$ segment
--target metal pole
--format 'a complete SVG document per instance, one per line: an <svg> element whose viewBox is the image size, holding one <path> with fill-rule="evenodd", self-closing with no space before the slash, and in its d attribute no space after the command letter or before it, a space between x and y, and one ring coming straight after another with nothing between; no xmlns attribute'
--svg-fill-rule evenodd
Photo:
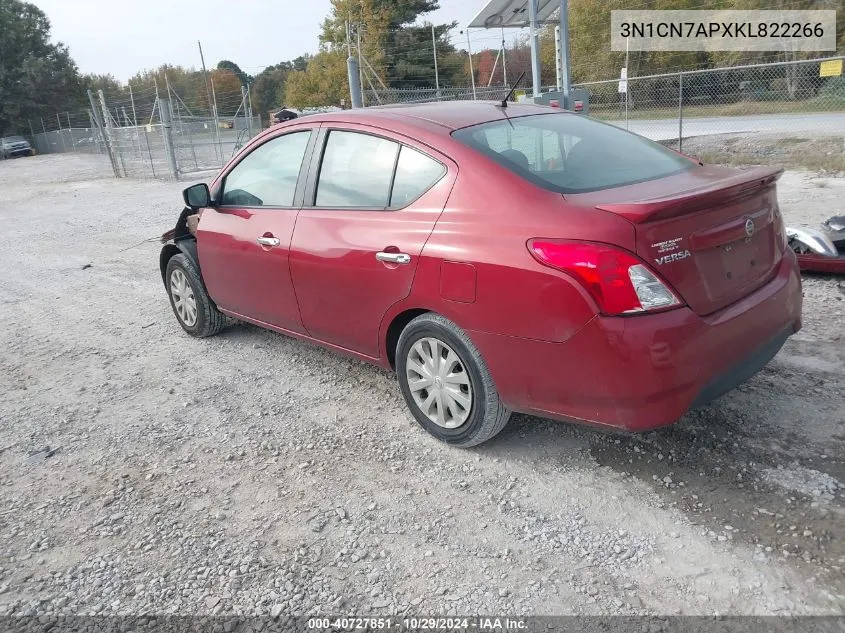
<svg viewBox="0 0 845 633"><path fill-rule="evenodd" d="M63 152L67 152L65 141L60 118L58 112L56 115L59 129L59 133L61 140L63 151Z"/></svg>
<svg viewBox="0 0 845 633"><path fill-rule="evenodd" d="M361 87L361 102L363 108L366 104L363 91L363 66L360 62L363 55L361 49L361 37L360 32L361 26L359 22L356 26L357 50L358 59L359 63L358 65L359 77L359 84Z"/></svg>
<svg viewBox="0 0 845 633"><path fill-rule="evenodd" d="M488 79L487 87L490 87L493 78L495 74L495 72L498 66L498 62L501 54L501 50L497 52L497 55L495 59L493 68Z"/></svg>
<svg viewBox="0 0 845 633"><path fill-rule="evenodd" d="M212 114L214 110L214 107L212 99L212 92L209 81L209 77L208 72L205 65L203 53L200 41L198 39L198 46L201 59L202 66L208 97L209 107Z"/></svg>
<svg viewBox="0 0 845 633"><path fill-rule="evenodd" d="M68 128L70 129L72 128L70 116L69 112L66 112L66 116L68 125Z"/></svg>
<svg viewBox="0 0 845 633"><path fill-rule="evenodd" d="M224 160L224 156L222 150L222 144L221 140L218 110L216 99L216 94L212 76L210 80L212 100L213 100L213 116L215 132L215 136L217 144L216 151L216 155L221 164Z"/></svg>
<svg viewBox="0 0 845 633"><path fill-rule="evenodd" d="M114 159L115 170L119 178L122 165L122 157L118 147L116 147L115 138L110 114L104 96L103 90L99 90L98 94L101 105L105 128L108 146L111 148ZM124 176L127 175L123 166L122 171Z"/></svg>
<svg viewBox="0 0 845 633"><path fill-rule="evenodd" d="M178 180L178 170L174 148L171 135L172 122L171 117L170 107L168 102L160 99L159 106L164 134L164 138L171 175L174 180Z"/></svg>
<svg viewBox="0 0 845 633"><path fill-rule="evenodd" d="M362 89L359 77L360 77L358 65L358 61L355 57L350 55L347 60L348 84L349 82L351 108L362 108Z"/></svg>
<svg viewBox="0 0 845 633"><path fill-rule="evenodd" d="M476 100L476 89L474 77L474 71L473 67L471 47L470 41L469 28L466 29L468 48L468 53L470 69L470 75L472 86L473 99Z"/></svg>
<svg viewBox="0 0 845 633"><path fill-rule="evenodd" d="M568 0L561 0L560 11L560 39L561 43L560 52L560 58L562 89L567 109L569 106L571 77L570 68L570 50L569 39L570 41L568 14Z"/></svg>
<svg viewBox="0 0 845 633"><path fill-rule="evenodd" d="M559 91L563 91L562 78L562 59L561 34L561 28L559 25L554 28L554 37L556 56L556 62L555 66L556 72L556 86ZM565 103L563 107L567 107Z"/></svg>
<svg viewBox="0 0 845 633"><path fill-rule="evenodd" d="M252 130L252 125L254 114L251 97L251 87L248 83L247 88L247 96L249 108L250 126L250 130ZM260 131L261 126L260 113L259 115L259 124L258 126Z"/></svg>
<svg viewBox="0 0 845 633"><path fill-rule="evenodd" d="M91 107L90 114L99 134L100 138L102 138L112 166L116 178L121 178L109 139L106 137L102 122L101 122L99 112L95 104L92 92L89 88L87 93Z"/></svg>
<svg viewBox="0 0 845 633"><path fill-rule="evenodd" d="M174 109L173 105L171 89L166 71L164 71L164 76L166 85L168 104L169 102L171 117Z"/></svg>
<svg viewBox="0 0 845 633"><path fill-rule="evenodd" d="M251 113L250 113L247 100L247 88L243 85L241 86L242 94L242 100L244 108L244 113L246 117L247 121L247 128L250 139L252 136Z"/></svg>
<svg viewBox="0 0 845 633"><path fill-rule="evenodd" d="M539 52L539 31L537 21L537 13L536 0L528 0L529 12L529 26L530 36L531 58L533 86L533 96L539 96L541 92L541 82Z"/></svg>
<svg viewBox="0 0 845 633"><path fill-rule="evenodd" d="M133 123L136 128L137 126L137 115L136 110L133 93L132 89L131 84L128 84L129 92L130 94L131 106L133 114Z"/></svg>
<svg viewBox="0 0 845 633"><path fill-rule="evenodd" d="M440 97L439 73L438 66L437 56L436 41L435 28L433 23L431 29L433 49L433 55L435 75L435 79L437 92L437 96Z"/></svg>
<svg viewBox="0 0 845 633"><path fill-rule="evenodd" d="M678 151L682 151L683 145L682 135L683 133L683 79L684 73L679 73L679 122L678 145L679 143Z"/></svg>
<svg viewBox="0 0 845 633"><path fill-rule="evenodd" d="M503 73L503 79L504 85L508 85L507 77L506 58L506 48L504 32L503 26L501 30L502 32L502 51Z"/></svg>

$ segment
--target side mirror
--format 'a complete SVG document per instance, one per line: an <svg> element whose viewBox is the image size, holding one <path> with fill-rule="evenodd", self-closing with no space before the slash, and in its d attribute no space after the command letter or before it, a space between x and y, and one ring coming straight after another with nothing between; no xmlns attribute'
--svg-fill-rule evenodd
<svg viewBox="0 0 845 633"><path fill-rule="evenodd" d="M191 208L194 209L209 207L211 203L210 191L206 183L200 183L191 186L183 190L183 198L186 205Z"/></svg>

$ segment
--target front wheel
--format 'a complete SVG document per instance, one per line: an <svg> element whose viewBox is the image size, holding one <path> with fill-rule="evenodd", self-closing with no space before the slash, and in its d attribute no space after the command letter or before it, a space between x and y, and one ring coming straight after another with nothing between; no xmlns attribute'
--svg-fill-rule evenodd
<svg viewBox="0 0 845 633"><path fill-rule="evenodd" d="M456 325L440 315L429 313L415 318L404 329L397 344L396 367L401 390L407 404L418 423L428 432L441 441L462 448L476 446L492 438L504 428L510 416L510 412L501 401L492 378L481 355L467 335Z"/></svg>
<svg viewBox="0 0 845 633"><path fill-rule="evenodd" d="M165 279L172 309L181 327L189 334L198 338L211 336L220 332L225 327L225 318L210 299L197 269L192 260L183 254L177 254L170 258L167 265Z"/></svg>

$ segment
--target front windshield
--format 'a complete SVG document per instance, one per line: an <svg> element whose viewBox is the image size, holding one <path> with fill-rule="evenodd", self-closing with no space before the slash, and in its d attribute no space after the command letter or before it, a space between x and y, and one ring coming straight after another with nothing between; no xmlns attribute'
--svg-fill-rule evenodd
<svg viewBox="0 0 845 633"><path fill-rule="evenodd" d="M611 125L579 115L560 112L503 119L458 130L453 133L453 137L490 157L503 166L544 188L561 193L575 193L593 191L622 186L664 177L692 167L696 164L659 144Z"/></svg>

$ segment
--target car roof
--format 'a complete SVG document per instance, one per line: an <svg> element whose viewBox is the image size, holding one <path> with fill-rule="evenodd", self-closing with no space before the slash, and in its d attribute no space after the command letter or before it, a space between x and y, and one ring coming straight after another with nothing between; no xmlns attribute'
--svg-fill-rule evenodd
<svg viewBox="0 0 845 633"><path fill-rule="evenodd" d="M423 127L438 126L447 132L485 122L535 114L546 114L566 112L562 109L531 104L509 103L506 108L501 107L501 101L455 101L432 103L401 104L353 109L330 113L312 114L307 116L307 120L358 123L376 125L389 125L400 121L411 126Z"/></svg>

